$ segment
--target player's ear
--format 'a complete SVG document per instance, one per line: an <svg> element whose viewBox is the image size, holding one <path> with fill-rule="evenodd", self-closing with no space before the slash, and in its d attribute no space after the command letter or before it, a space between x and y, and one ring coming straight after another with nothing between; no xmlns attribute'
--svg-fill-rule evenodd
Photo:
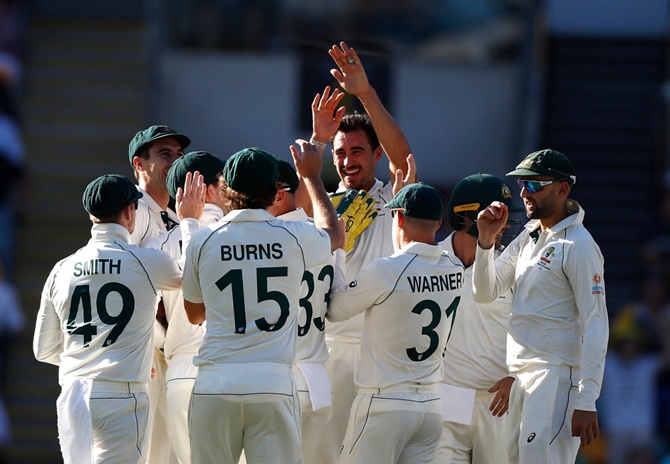
<svg viewBox="0 0 670 464"><path fill-rule="evenodd" d="M145 161L139 156L135 156L132 161L133 167L135 170L139 171L143 171L144 169L143 161Z"/></svg>
<svg viewBox="0 0 670 464"><path fill-rule="evenodd" d="M373 152L373 156L374 162L377 162L381 160L383 155L383 150L380 144Z"/></svg>

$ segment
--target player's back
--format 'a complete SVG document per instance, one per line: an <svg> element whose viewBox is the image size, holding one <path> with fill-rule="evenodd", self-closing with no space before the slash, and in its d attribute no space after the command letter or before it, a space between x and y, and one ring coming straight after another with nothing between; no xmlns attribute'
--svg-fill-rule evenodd
<svg viewBox="0 0 670 464"><path fill-rule="evenodd" d="M329 238L325 233L312 225L296 221L286 222L276 219L264 210L238 210L226 216L215 226L201 230L192 237L187 253L185 275L184 298L189 301L205 303L207 330L198 356L194 360L194 364L264 362L291 365L294 361L297 336L297 314L300 286L305 269L326 263L331 254ZM198 289L194 295L193 286Z"/></svg>
<svg viewBox="0 0 670 464"><path fill-rule="evenodd" d="M153 324L157 302L158 289L178 288L180 280L179 269L169 256L157 250L144 249L121 242L96 241L95 236L90 243L56 265L50 277L52 284L49 289L45 289L59 318L64 335L59 377L73 376L95 378L115 381L148 382L150 377Z"/></svg>
<svg viewBox="0 0 670 464"><path fill-rule="evenodd" d="M431 384L440 381L442 376L441 360L456 315L463 285L463 266L454 261L438 247L415 243L392 256L374 261L368 270L378 279L389 284L388 291L367 310L364 327L361 366L356 373L356 383L361 387L382 388L401 383Z"/></svg>

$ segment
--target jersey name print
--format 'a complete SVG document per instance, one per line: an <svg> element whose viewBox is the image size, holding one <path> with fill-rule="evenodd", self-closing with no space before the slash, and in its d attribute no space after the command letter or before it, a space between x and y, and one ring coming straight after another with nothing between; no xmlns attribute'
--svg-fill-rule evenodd
<svg viewBox="0 0 670 464"><path fill-rule="evenodd" d="M221 245L221 260L224 261L236 260L237 261L250 260L279 259L283 258L284 254L281 243L267 243L263 244Z"/></svg>
<svg viewBox="0 0 670 464"><path fill-rule="evenodd" d="M428 292L436 292L448 290L453 290L462 288L463 284L463 275L460 271L459 273L454 273L439 275L433 275L429 276L423 275L415 275L406 277L410 286L411 293Z"/></svg>

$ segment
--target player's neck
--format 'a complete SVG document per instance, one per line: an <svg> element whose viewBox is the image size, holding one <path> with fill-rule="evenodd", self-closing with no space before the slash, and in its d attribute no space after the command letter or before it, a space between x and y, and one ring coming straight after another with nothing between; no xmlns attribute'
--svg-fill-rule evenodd
<svg viewBox="0 0 670 464"><path fill-rule="evenodd" d="M162 210L167 210L170 198L169 193L166 189L159 189L155 187L152 184L148 183L144 185L140 185L143 190L155 201Z"/></svg>
<svg viewBox="0 0 670 464"><path fill-rule="evenodd" d="M477 239L463 230L458 230L453 236L452 245L456 255L466 268L474 263L476 251L476 245Z"/></svg>

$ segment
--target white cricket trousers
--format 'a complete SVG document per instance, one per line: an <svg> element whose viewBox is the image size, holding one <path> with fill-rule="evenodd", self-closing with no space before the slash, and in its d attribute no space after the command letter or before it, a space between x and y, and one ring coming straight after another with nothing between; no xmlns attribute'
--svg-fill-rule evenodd
<svg viewBox="0 0 670 464"><path fill-rule="evenodd" d="M438 447L442 431L443 420L439 395L437 391L437 386L433 384L428 386L412 385L391 387L387 389L376 389L360 388L351 410L348 426L339 460L340 464L394 463L403 464L428 464L432 462Z"/></svg>
<svg viewBox="0 0 670 464"><path fill-rule="evenodd" d="M512 386L510 402L511 423L520 424L517 437L518 448L511 447L510 461L522 464L567 464L575 462L580 443L580 437L572 437L571 425L577 394L577 387L572 380L572 368L563 366L534 365L516 373L517 379Z"/></svg>
<svg viewBox="0 0 670 464"><path fill-rule="evenodd" d="M325 423L314 425L308 430L303 430L303 439L315 451L310 455L313 461L304 464L334 464L338 462L349 419L349 414L356 395L357 389L354 383L354 372L360 358L360 339L340 336L333 336L325 335L329 358L324 364L331 383L332 395L332 407L330 416ZM318 448L314 446L318 441Z"/></svg>
<svg viewBox="0 0 670 464"><path fill-rule="evenodd" d="M231 364L200 365L193 390L189 421L189 433L191 445L191 463L196 464L209 464L214 463L237 464L243 448L248 464L302 464L302 452L299 404L290 366L273 363Z"/></svg>
<svg viewBox="0 0 670 464"><path fill-rule="evenodd" d="M493 416L489 408L496 394L484 390L476 390L472 422L468 425L452 422L444 422L442 435L437 453L432 464L506 464L510 463L508 456L512 438L512 426L509 412L500 417Z"/></svg>
<svg viewBox="0 0 670 464"><path fill-rule="evenodd" d="M71 424L59 420L59 433L61 437L68 433L68 428L90 427L91 435L81 432L75 440L88 436L92 443L78 443L77 447L84 446L92 450L91 462L97 464L142 464L147 462L148 449L149 445L147 431L149 408L149 403L146 384L134 382L118 382L99 380L91 380L90 385L90 393L88 398L74 399L65 404L59 397L59 418L72 417L90 417L90 424L81 423ZM80 464L84 456L73 456L69 459L65 459L66 464ZM90 412L83 410L74 412L72 408L84 409L87 401Z"/></svg>
<svg viewBox="0 0 670 464"><path fill-rule="evenodd" d="M303 374L297 366L294 366L293 373L296 385L300 407L302 434L302 442L303 464L319 464L323 462L322 445L322 434L326 423L331 414L332 407L324 407L314 411L312 403L308 384Z"/></svg>

